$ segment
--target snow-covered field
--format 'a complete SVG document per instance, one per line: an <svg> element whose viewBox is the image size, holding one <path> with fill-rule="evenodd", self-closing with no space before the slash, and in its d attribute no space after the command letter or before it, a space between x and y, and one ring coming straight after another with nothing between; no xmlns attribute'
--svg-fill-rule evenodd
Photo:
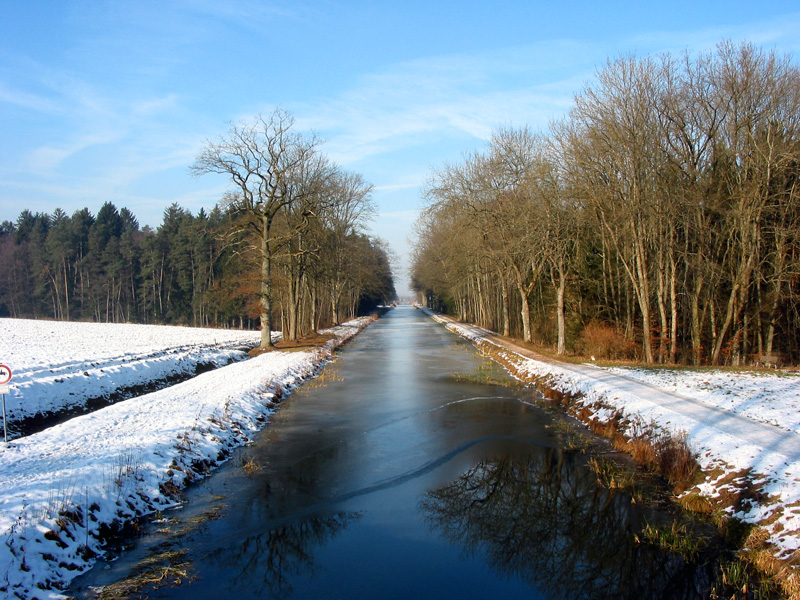
<svg viewBox="0 0 800 600"><path fill-rule="evenodd" d="M178 501L176 492L190 480L201 477L261 428L275 407L274 400L314 374L335 347L356 334L369 320L362 318L331 330L337 336L324 348L300 352L272 352L226 366L165 389L121 402L0 446L0 531L5 542L0 548L0 592L11 598L56 597L69 581L92 565L95 556L103 553L103 538L135 517L173 506ZM18 399L25 403L29 392L52 411L74 397L60 391L67 381L74 380L73 395L87 397L130 384L139 371L148 371L165 356L176 355L175 365L201 356L203 361L228 361L238 347L257 344L258 333L183 328L50 323L42 330L33 322L3 319L4 363L13 369ZM34 337L46 330L47 339ZM50 354L38 353L53 346Z"/></svg>
<svg viewBox="0 0 800 600"><path fill-rule="evenodd" d="M756 485L763 495L763 502L747 501L737 513L730 507L729 512L744 521L759 525L767 532L775 555L785 559L800 551L800 377L796 373L646 368L606 368L588 364L579 365L528 358L501 346L517 366L514 374L524 380L545 378L553 388L582 395L579 402L593 410L596 417L605 420L618 411L628 418L637 418L673 433L686 433L704 471L717 473L699 486L699 492L709 497L736 492L737 486ZM501 345L492 332L442 319L426 311L456 333L475 342ZM731 473L748 474L731 482Z"/></svg>
<svg viewBox="0 0 800 600"><path fill-rule="evenodd" d="M88 399L108 397L120 390L134 388L170 378L194 374L198 364L220 366L247 358L246 351L260 344L260 332L249 331L146 325L61 322L2 318L0 322L0 363L12 369L11 394L6 397L7 418L13 422L43 414L83 407Z"/></svg>

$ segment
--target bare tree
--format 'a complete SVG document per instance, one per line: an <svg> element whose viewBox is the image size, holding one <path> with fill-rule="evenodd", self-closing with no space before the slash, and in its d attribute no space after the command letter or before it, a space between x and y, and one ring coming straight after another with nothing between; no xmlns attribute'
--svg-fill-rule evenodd
<svg viewBox="0 0 800 600"><path fill-rule="evenodd" d="M355 276L357 255L351 252L353 240L362 230L365 223L374 213L374 207L371 201L372 185L367 183L360 174L340 171L331 179L328 191L331 199L330 208L321 219L323 227L321 244L324 250L319 257L319 275L327 284L333 322L339 324L341 317L340 305L346 289L353 283Z"/></svg>
<svg viewBox="0 0 800 600"><path fill-rule="evenodd" d="M316 153L319 142L316 137L305 137L291 130L295 120L289 113L277 108L268 118L259 115L250 121L230 126L228 133L214 141L208 140L190 169L196 175L214 173L228 176L235 189L226 196L226 202L246 218L242 221L257 238L260 261L261 347L271 347L273 289L272 284L273 259L294 236L307 227L314 210L313 203L330 165ZM297 215L289 227L276 232L274 225L279 214L290 209Z"/></svg>
<svg viewBox="0 0 800 600"><path fill-rule="evenodd" d="M696 57L621 58L609 62L578 97L568 118L552 127L549 138L531 135L526 128L496 131L486 151L470 155L463 163L438 170L428 191L429 209L423 213L414 264L415 284L432 301L473 322L503 325L504 334L553 338L552 320L543 316L549 302L555 304L558 353L569 346L566 307L569 298L577 322L609 324L605 342L623 347L640 338L641 357L648 362L685 361L737 364L761 354L786 353L798 356L798 243L800 228L800 70L791 59L744 44L721 43L715 52Z"/></svg>
<svg viewBox="0 0 800 600"><path fill-rule="evenodd" d="M733 362L740 362L742 353L741 341L747 339L743 314L761 262L767 214L777 195L784 195L787 171L790 180L795 178L798 155L800 100L800 72L786 58L781 59L774 53L765 53L748 44L735 46L729 42L719 46L715 83L724 102L722 106L726 115L719 132L717 160L726 166L720 175L729 195L724 233L727 247L726 259L723 270L729 290L721 316L719 332L713 346L712 362L717 365L724 347L728 345ZM726 336L730 330L735 330L730 340ZM780 252L775 255L780 260Z"/></svg>
<svg viewBox="0 0 800 600"><path fill-rule="evenodd" d="M654 185L661 157L653 148L655 120L653 99L657 96L655 87L659 69L653 60L638 61L631 56L609 63L598 75L598 83L576 98L576 105L571 116L576 126L571 141L573 148L569 161L576 180L584 181L583 199L613 244L635 293L642 321L642 344L646 362L654 362L651 332L653 318L651 302L652 296L651 268L654 236L660 224L656 210L660 192Z"/></svg>

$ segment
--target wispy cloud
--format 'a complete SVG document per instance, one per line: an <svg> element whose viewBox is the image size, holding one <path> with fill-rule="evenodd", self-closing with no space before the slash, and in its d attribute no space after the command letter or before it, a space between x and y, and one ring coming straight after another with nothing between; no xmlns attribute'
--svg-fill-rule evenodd
<svg viewBox="0 0 800 600"><path fill-rule="evenodd" d="M567 113L574 97L614 50L608 47L571 40L550 40L540 43L483 53L432 57L390 65L379 71L363 75L354 86L335 97L299 106L298 126L319 131L329 141L325 149L342 164L354 163L373 156L425 144L449 136L473 138L477 145L501 125L529 125L535 128L545 128L549 121ZM780 43L781 47L800 46L800 17L799 13L778 21L766 21L737 26L724 26L695 30L634 34L615 43L620 52L654 53L711 50L722 39L748 39L758 44Z"/></svg>
<svg viewBox="0 0 800 600"><path fill-rule="evenodd" d="M86 149L99 145L111 143L120 139L121 134L108 131L96 132L78 136L61 147L45 146L34 149L26 158L27 167L39 176L55 175L55 171L70 157Z"/></svg>
<svg viewBox="0 0 800 600"><path fill-rule="evenodd" d="M316 131L329 141L324 148L336 161L359 169L371 165L382 156L405 156L397 166L395 178L379 182L375 191L382 209L376 218L374 230L381 232L403 256L408 250L407 235L419 212L411 210L392 210L413 204L408 192L416 192L424 180L416 150L460 138L462 146L480 147L497 127L529 125L535 129L545 129L550 121L568 113L574 98L615 53L635 52L639 55L711 51L722 39L749 40L756 44L792 50L800 45L800 17L799 13L780 20L757 22L736 26L720 26L673 31L632 32L630 36L608 43L555 40L488 52L431 57L389 65L380 70L362 75L351 87L334 96L301 105L295 109L299 127Z"/></svg>
<svg viewBox="0 0 800 600"><path fill-rule="evenodd" d="M192 11L212 19L220 19L244 26L263 26L265 20L275 17L293 17L303 10L308 10L308 8L303 9L300 2L295 4L272 2L260 0L239 0L235 2L220 2L216 0L181 0L176 3L188 10Z"/></svg>
<svg viewBox="0 0 800 600"><path fill-rule="evenodd" d="M58 107L56 103L46 97L35 94L14 89L0 82L0 102L11 104L26 109L39 112L50 113L54 113L58 111Z"/></svg>
<svg viewBox="0 0 800 600"><path fill-rule="evenodd" d="M48 143L30 151L25 160L26 166L41 175L49 173L58 176L57 170L67 159L88 151L96 151L101 147L116 143L121 144L104 155L102 162L108 164L129 157L141 163L151 164L157 161L168 167L174 162L171 157L177 154L182 161L187 159L187 142L181 134L165 137L165 133L173 128L164 125L179 108L176 96L172 94L161 97L124 100L106 96L80 85L70 89L69 93L61 97L60 103L69 118L61 123L63 128L58 144ZM187 141L194 146L196 141Z"/></svg>
<svg viewBox="0 0 800 600"><path fill-rule="evenodd" d="M151 214L145 218L150 222L161 213L166 202L163 191L153 186L157 174L177 169L189 188L197 185L188 183L186 168L195 157L203 138L183 128L187 120L179 95L172 93L153 95L145 92L129 97L123 92L103 89L65 73L53 73L43 69L38 84L50 94L45 98L24 98L25 108L57 114L58 126L45 137L31 139L34 144L27 149L23 139L17 156L5 161L0 170L5 201L25 197L29 203L42 198L66 208L80 204L95 208L107 200L134 207L137 214ZM214 193L219 192L210 181L204 183ZM191 201L198 192L189 192L184 198ZM176 197L181 197L180 186L170 185L177 190ZM148 184L152 189L144 191Z"/></svg>
<svg viewBox="0 0 800 600"><path fill-rule="evenodd" d="M411 182L407 183L402 183L392 184L373 187L374 191L389 192L399 190L409 189L418 187L419 184L415 182Z"/></svg>
<svg viewBox="0 0 800 600"><path fill-rule="evenodd" d="M540 128L569 108L574 91L593 70L592 62L586 62L587 46L578 42L562 41L483 53L432 57L391 65L382 70L362 76L356 85L333 98L323 98L317 103L302 105L298 111L298 126L320 132L328 141L326 149L336 160L344 164L353 163L375 155L411 147L454 136L473 139L478 143L487 139L497 126L531 124ZM574 68L576 61L584 65L576 77ZM564 69L571 63L572 71Z"/></svg>
<svg viewBox="0 0 800 600"><path fill-rule="evenodd" d="M725 24L725 13L720 15L719 24L712 27L693 28L682 31L652 31L644 33L634 34L623 40L623 47L630 51L635 50L642 53L663 52L680 53L686 51L696 53L713 51L719 42L724 40L747 41L766 48L779 47L785 52L795 53L800 49L800 12L794 12L782 16L778 19L755 19L745 24Z"/></svg>
<svg viewBox="0 0 800 600"><path fill-rule="evenodd" d="M398 211L389 211L377 213L376 218L391 220L397 222L413 223L419 217L420 211L418 210L402 210Z"/></svg>

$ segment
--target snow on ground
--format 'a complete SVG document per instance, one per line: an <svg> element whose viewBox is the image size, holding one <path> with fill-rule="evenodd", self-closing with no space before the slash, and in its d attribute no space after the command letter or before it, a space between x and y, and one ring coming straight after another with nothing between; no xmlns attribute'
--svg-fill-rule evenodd
<svg viewBox="0 0 800 600"><path fill-rule="evenodd" d="M759 422L769 424L800 435L800 376L780 372L753 372L712 369L705 370L646 368L606 368L607 371L636 379L674 393L689 396L706 404L739 414Z"/></svg>
<svg viewBox="0 0 800 600"><path fill-rule="evenodd" d="M704 471L722 469L723 475L708 479L698 488L703 495L713 497L747 483L742 477L736 482L722 482L729 473L750 471L749 480L758 486L766 497L765 503L747 502L741 511L730 513L747 522L762 525L768 532L777 556L785 558L800 549L800 376L784 372L766 373L714 369L608 368L587 364L578 365L556 361L536 360L513 352L519 376L523 379L545 378L550 386L562 391L581 394L580 403L594 410L597 417L605 421L618 411L628 418L637 417L675 434L685 433ZM456 333L477 343L490 342L510 352L492 332L473 326L450 322L426 310L434 318Z"/></svg>
<svg viewBox="0 0 800 600"><path fill-rule="evenodd" d="M0 362L12 370L11 392L6 398L6 410L10 422L68 409L83 407L88 399L107 397L121 389L137 387L172 377L193 374L200 363L219 366L247 358L245 351L260 344L260 332L249 331L146 325L61 322L3 318L0 322Z"/></svg>
<svg viewBox="0 0 800 600"><path fill-rule="evenodd" d="M136 517L176 505L180 488L228 457L232 448L243 444L262 426L276 405L272 402L313 374L334 348L357 333L369 321L362 318L331 330L337 337L324 348L299 352L272 352L211 371L174 386L112 405L12 442L0 449L0 531L5 542L0 547L0 590L10 598L57 597L69 581L90 567L95 556L104 552L103 539ZM81 336L87 345L71 353L73 363L87 364L123 355L124 345L106 335L101 326ZM169 348L206 344L219 334L213 330L180 329L187 334L181 346L168 327L159 338ZM158 353L156 340L142 343L137 355ZM236 333L222 343L236 344ZM64 363L69 352L64 349L59 360ZM87 338L97 333L94 343Z"/></svg>

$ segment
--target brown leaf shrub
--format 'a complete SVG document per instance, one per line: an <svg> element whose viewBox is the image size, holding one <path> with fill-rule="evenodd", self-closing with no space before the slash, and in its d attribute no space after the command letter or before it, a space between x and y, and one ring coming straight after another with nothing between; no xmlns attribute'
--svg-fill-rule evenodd
<svg viewBox="0 0 800 600"><path fill-rule="evenodd" d="M616 329L608 324L594 321L585 326L577 343L578 351L586 356L591 356L601 359L631 359L635 357L635 344Z"/></svg>

